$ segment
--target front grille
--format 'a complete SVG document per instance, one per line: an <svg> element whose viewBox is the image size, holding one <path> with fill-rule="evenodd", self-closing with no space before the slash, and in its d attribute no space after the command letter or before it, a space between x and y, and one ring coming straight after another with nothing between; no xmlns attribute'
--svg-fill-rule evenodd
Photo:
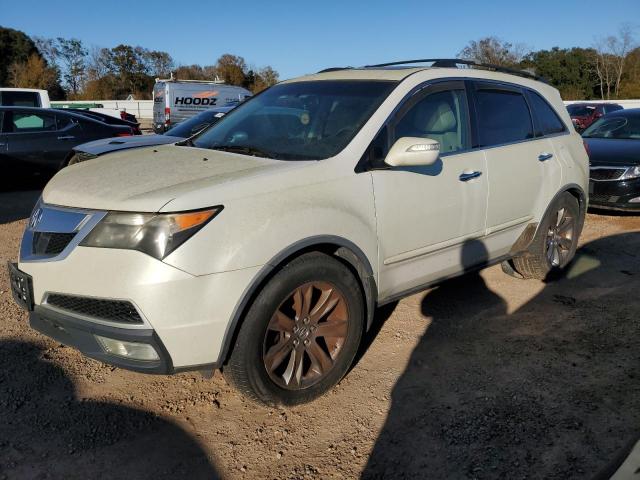
<svg viewBox="0 0 640 480"><path fill-rule="evenodd" d="M617 180L623 175L627 168L598 168L596 169L590 169L590 179L598 181Z"/></svg>
<svg viewBox="0 0 640 480"><path fill-rule="evenodd" d="M618 201L619 197L620 196L615 196L600 194L592 194L588 196L591 203L600 203L598 204L607 203L614 203Z"/></svg>
<svg viewBox="0 0 640 480"><path fill-rule="evenodd" d="M61 253L74 238L77 232L65 233L43 232L34 232L33 245L33 249L32 253L36 255L57 255Z"/></svg>
<svg viewBox="0 0 640 480"><path fill-rule="evenodd" d="M133 305L129 301L101 299L92 298L59 294L49 294L45 303L54 307L74 313L103 320L121 323L136 324L142 324L143 322L139 314Z"/></svg>

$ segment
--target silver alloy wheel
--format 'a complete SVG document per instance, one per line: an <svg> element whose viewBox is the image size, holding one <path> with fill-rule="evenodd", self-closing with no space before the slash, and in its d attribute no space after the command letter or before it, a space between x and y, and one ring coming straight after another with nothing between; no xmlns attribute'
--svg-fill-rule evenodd
<svg viewBox="0 0 640 480"><path fill-rule="evenodd" d="M549 227L546 239L546 256L549 262L552 267L560 267L565 265L570 258L574 238L575 224L575 219L570 213L568 209L563 207L556 212L556 217Z"/></svg>

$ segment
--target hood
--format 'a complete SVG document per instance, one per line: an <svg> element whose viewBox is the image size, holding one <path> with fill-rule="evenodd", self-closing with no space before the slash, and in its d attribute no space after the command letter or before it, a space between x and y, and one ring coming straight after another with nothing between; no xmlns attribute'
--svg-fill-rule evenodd
<svg viewBox="0 0 640 480"><path fill-rule="evenodd" d="M640 165L640 140L630 139L612 139L590 138L584 138L584 141L588 144L590 164L594 166L611 165L618 165L633 166Z"/></svg>
<svg viewBox="0 0 640 480"><path fill-rule="evenodd" d="M126 149L175 143L184 139L178 137L159 135L136 135L127 137L117 137L107 138L85 143L74 147L74 151L78 152L82 152L98 156L107 153Z"/></svg>
<svg viewBox="0 0 640 480"><path fill-rule="evenodd" d="M62 169L47 185L43 192L43 201L49 204L89 209L152 212L159 211L172 200L198 191L207 190L205 197L209 203L189 205L181 210L202 208L220 203L221 191L225 186L234 190L238 183L252 180L257 177L277 175L288 169L293 169L311 162L288 162L196 148L167 145L152 149L148 148L118 152ZM278 182L265 182L274 185Z"/></svg>

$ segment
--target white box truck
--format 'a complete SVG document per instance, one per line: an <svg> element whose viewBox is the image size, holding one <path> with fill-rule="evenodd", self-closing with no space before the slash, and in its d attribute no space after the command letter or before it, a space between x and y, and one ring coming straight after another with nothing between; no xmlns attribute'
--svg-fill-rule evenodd
<svg viewBox="0 0 640 480"><path fill-rule="evenodd" d="M168 79L156 79L153 92L153 128L156 133L163 133L171 127L209 108L236 105L252 95L250 91L244 88L225 84L218 81L180 80L172 78Z"/></svg>

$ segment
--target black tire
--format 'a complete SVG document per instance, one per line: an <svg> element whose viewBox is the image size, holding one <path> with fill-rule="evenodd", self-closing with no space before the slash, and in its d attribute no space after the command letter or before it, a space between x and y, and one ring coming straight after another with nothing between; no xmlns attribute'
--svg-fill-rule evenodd
<svg viewBox="0 0 640 480"><path fill-rule="evenodd" d="M512 259L514 269L525 279L545 279L550 272L562 270L570 263L575 254L583 220L578 201L575 197L568 192L564 192L552 203L541 222L533 240L526 252ZM560 223L564 224L565 220L559 219L559 212L563 212L564 218L571 220L571 225L567 224L565 228L569 237L558 240ZM558 248L558 255L554 254L553 248Z"/></svg>
<svg viewBox="0 0 640 480"><path fill-rule="evenodd" d="M335 258L319 252L311 252L296 258L287 264L273 276L258 294L245 315L235 341L228 361L223 367L223 373L228 382L248 398L267 405L294 405L308 402L325 393L338 383L348 371L358 350L364 327L364 312L363 293L357 280L349 268ZM279 345L295 341L299 343L281 361L281 366L288 365L284 374L267 366L274 364L272 350ZM293 321L294 333L274 332L271 327L277 317L276 312L282 313L288 304L292 310L290 315L285 316L287 322ZM322 316L323 320L312 320L312 331L302 338L302 320L307 321L325 310L330 312ZM320 330L327 332L326 328L338 325L345 335L334 342L335 337L320 334ZM331 365L313 360L318 358L317 347L321 347L331 361ZM298 296L300 303L296 305L296 292L309 292L310 286L312 294L308 296ZM304 303L308 305L303 319L299 318L300 308ZM333 315L346 315L346 327L343 320L330 320ZM275 344L268 348L269 335L275 334ZM314 289L314 285L333 287L326 290ZM335 307L329 307L335 297L340 299ZM308 367L308 374L297 375L292 371L305 372ZM312 358L307 349L314 349ZM304 353L298 353L301 348Z"/></svg>

